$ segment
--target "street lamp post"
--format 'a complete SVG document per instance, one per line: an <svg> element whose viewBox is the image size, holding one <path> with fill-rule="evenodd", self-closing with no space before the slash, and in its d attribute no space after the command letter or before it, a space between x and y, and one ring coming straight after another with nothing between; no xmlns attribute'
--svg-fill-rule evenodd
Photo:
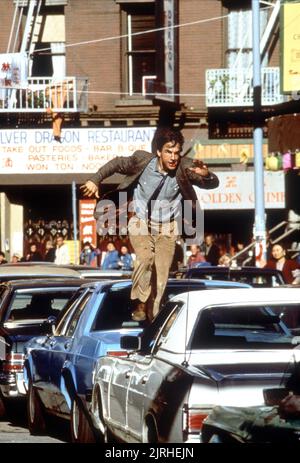
<svg viewBox="0 0 300 463"><path fill-rule="evenodd" d="M78 241L77 232L77 213L76 194L76 185L75 181L72 181L72 206L73 220L74 246L74 258L75 264L78 263L77 258L78 258L77 251L77 239Z"/></svg>
<svg viewBox="0 0 300 463"><path fill-rule="evenodd" d="M260 11L259 0L252 0L252 27L253 49L253 83L254 113L254 130L253 134L254 154L254 179L255 201L255 213L254 232L256 265L259 266L261 261L266 261L266 238L265 215L264 192L264 168L262 147L263 143L263 120L261 108L261 68L260 45Z"/></svg>

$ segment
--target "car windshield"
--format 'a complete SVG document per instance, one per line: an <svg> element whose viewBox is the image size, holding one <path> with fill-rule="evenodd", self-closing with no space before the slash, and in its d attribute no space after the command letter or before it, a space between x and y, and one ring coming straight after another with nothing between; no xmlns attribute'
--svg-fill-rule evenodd
<svg viewBox="0 0 300 463"><path fill-rule="evenodd" d="M7 321L35 320L46 319L51 316L57 317L64 306L71 296L76 291L76 287L68 290L67 289L52 291L43 290L43 292L29 291L24 292L20 291L16 291L13 296L5 317Z"/></svg>
<svg viewBox="0 0 300 463"><path fill-rule="evenodd" d="M194 330L192 336L191 345L192 349L213 349L220 348L263 349L278 348L276 349L293 348L300 342L296 337L300 324L300 306L296 304L285 305L267 305L243 307L216 307L203 310L199 316Z"/></svg>

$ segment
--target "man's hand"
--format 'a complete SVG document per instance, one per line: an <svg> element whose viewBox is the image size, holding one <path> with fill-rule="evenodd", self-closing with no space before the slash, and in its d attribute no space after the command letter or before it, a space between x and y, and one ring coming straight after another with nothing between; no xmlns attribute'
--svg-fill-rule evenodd
<svg viewBox="0 0 300 463"><path fill-rule="evenodd" d="M99 191L97 185L95 185L92 181L88 180L85 184L80 187L80 189L82 189L84 195L90 197L94 195L95 195L96 198L99 198Z"/></svg>
<svg viewBox="0 0 300 463"><path fill-rule="evenodd" d="M209 176L209 172L207 166L203 164L204 163L200 160L197 159L193 160L193 164L196 166L188 168L195 173L204 177L208 177Z"/></svg>

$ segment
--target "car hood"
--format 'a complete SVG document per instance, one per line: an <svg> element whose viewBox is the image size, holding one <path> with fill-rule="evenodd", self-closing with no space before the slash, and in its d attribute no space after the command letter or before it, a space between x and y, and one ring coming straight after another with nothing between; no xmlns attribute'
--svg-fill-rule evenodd
<svg viewBox="0 0 300 463"><path fill-rule="evenodd" d="M263 390L265 388L284 386L287 378L293 370L294 361L299 361L299 351L295 354L295 350L288 350L282 351L274 350L270 351L229 352L225 355L220 353L220 358L215 357L215 362L210 357L206 362L194 363L191 369L199 378L204 375L209 381L217 396L215 404L243 406L264 405ZM196 379L195 383L199 385L202 383L201 379Z"/></svg>

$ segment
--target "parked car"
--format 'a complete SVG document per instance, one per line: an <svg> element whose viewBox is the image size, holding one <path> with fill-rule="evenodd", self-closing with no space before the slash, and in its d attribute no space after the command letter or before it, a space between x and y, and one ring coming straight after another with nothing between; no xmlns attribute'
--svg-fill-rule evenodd
<svg viewBox="0 0 300 463"><path fill-rule="evenodd" d="M5 405L9 399L24 396L23 375L23 365L24 359L23 346L29 339L42 333L51 332L51 320L53 323L60 311L69 299L80 286L82 282L80 278L70 279L62 278L56 279L18 280L0 284L0 417L5 411Z"/></svg>
<svg viewBox="0 0 300 463"><path fill-rule="evenodd" d="M233 289L190 292L173 297L150 325L138 336L121 336L121 348L128 351L128 355L99 357L95 370L92 397L92 417L95 428L103 435L105 441L118 440L128 442L172 443L197 441L203 421L215 405L238 405L251 406L264 404L263 388L278 386L288 371L289 362L300 358L300 350L294 349L300 338L293 335L280 317L297 319L300 326L300 288L256 288L255 290Z"/></svg>
<svg viewBox="0 0 300 463"><path fill-rule="evenodd" d="M51 413L71 420L71 434L73 442L89 442L94 440L94 433L89 412L91 405L92 377L96 361L99 356L105 355L108 349L120 351L120 345L119 340L121 335L140 332L145 324L132 321L131 316L132 309L130 299L131 281L105 281L84 284L69 302L58 320L53 336L42 336L31 340L26 347L25 374L25 382L28 393L28 415L29 429L32 434L45 433L46 425L46 414ZM168 281L164 298L164 302L171 296L187 290L192 291L211 287L211 282L194 280L175 280ZM213 282L214 288L218 282ZM234 286L241 285L230 283Z"/></svg>
<svg viewBox="0 0 300 463"><path fill-rule="evenodd" d="M211 266L199 266L199 267L188 269L182 269L176 273L176 278L187 278L227 280L245 283L249 284L254 287L273 287L285 284L282 272L280 270L254 267L233 267Z"/></svg>
<svg viewBox="0 0 300 463"><path fill-rule="evenodd" d="M16 264L5 264L0 267L0 281L7 281L11 279L23 278L28 277L41 278L53 276L58 276L62 277L65 276L68 278L75 277L93 280L97 279L101 280L108 279L110 280L115 279L126 279L130 278L132 273L131 271L117 270L104 270L97 267L73 264L65 265L57 265L51 262L20 262Z"/></svg>
<svg viewBox="0 0 300 463"><path fill-rule="evenodd" d="M26 263L20 263L16 264L4 264L0 266L0 283L7 281L20 279L24 279L51 278L49 277L58 278L81 278L81 276L76 270L65 268L61 266L50 263L46 264Z"/></svg>

